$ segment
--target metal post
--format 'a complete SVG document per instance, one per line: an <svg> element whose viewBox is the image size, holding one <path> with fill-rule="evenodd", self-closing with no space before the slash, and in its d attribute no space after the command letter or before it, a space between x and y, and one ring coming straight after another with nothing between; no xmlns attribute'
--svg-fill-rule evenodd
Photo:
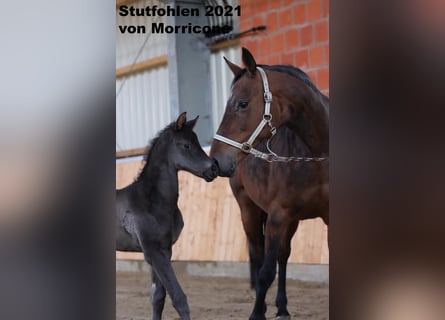
<svg viewBox="0 0 445 320"><path fill-rule="evenodd" d="M210 145L214 131L212 123L211 108L210 57L210 52L205 42L205 38L203 34L184 33L173 34L168 34L168 55L169 89L170 101L172 117L176 117L181 112L186 111L189 118L199 115L200 117L195 130L202 145ZM200 1L182 0L166 2L171 6L181 6L181 8L200 8L200 17L184 16L166 17L166 23L170 25L185 25L190 24L203 26L209 23L204 15L204 9L203 2Z"/></svg>

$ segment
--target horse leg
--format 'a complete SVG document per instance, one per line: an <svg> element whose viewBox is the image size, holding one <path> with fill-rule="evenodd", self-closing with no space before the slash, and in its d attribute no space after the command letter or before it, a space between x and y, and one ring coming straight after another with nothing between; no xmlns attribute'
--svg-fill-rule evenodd
<svg viewBox="0 0 445 320"><path fill-rule="evenodd" d="M278 289L275 303L278 310L276 315L276 319L283 320L291 319L287 308L286 284L286 278L287 258L283 261L282 259L278 259L279 270L278 275Z"/></svg>
<svg viewBox="0 0 445 320"><path fill-rule="evenodd" d="M143 250L145 258L152 266L152 272L154 272L171 298L173 306L177 311L181 320L190 320L190 313L186 295L185 294L180 286L173 269L171 262L171 250L160 249L159 247L143 245Z"/></svg>
<svg viewBox="0 0 445 320"><path fill-rule="evenodd" d="M166 291L161 281L154 270L152 270L152 282L151 297L153 312L152 316L152 320L161 320L163 310L165 301L166 293Z"/></svg>
<svg viewBox="0 0 445 320"><path fill-rule="evenodd" d="M255 289L258 281L259 271L263 264L264 258L264 245L263 222L264 218L266 215L261 209L257 208L252 208L247 212L243 210L242 217L249 216L249 221L245 223L244 222L245 219L242 219L249 245L249 260L250 266L251 288Z"/></svg>
<svg viewBox="0 0 445 320"><path fill-rule="evenodd" d="M259 271L263 263L264 257L264 233L263 228L267 217L266 213L256 206L244 192L237 190L236 198L240 208L243 227L248 240L249 256L250 270L251 288L255 289L256 287Z"/></svg>
<svg viewBox="0 0 445 320"><path fill-rule="evenodd" d="M286 291L286 276L287 262L290 255L291 249L291 245L290 247L292 237L295 233L298 225L298 221L295 223L288 225L288 230L286 233L286 235L281 238L281 242L279 246L278 255L278 287L276 299L275 303L278 310L276 316L278 320L287 320L291 318L287 309L287 303L288 303Z"/></svg>
<svg viewBox="0 0 445 320"><path fill-rule="evenodd" d="M265 320L265 299L267 291L275 279L276 273L278 250L280 239L279 234L279 229L271 216L269 214L266 225L265 243L266 251L264 262L259 272L256 288L256 296L254 308L249 319L252 320Z"/></svg>

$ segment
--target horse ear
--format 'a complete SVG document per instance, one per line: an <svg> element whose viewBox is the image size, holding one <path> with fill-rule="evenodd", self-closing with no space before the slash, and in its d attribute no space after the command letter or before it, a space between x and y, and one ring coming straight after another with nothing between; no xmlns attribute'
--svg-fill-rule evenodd
<svg viewBox="0 0 445 320"><path fill-rule="evenodd" d="M223 57L225 61L234 75L236 76L238 74L242 71L242 68L226 59L226 57Z"/></svg>
<svg viewBox="0 0 445 320"><path fill-rule="evenodd" d="M188 126L192 129L194 128L199 118L199 114L195 119L189 121L185 124Z"/></svg>
<svg viewBox="0 0 445 320"><path fill-rule="evenodd" d="M178 117L176 121L175 128L177 130L181 130L183 126L186 121L186 112L182 112L184 113L181 113Z"/></svg>
<svg viewBox="0 0 445 320"><path fill-rule="evenodd" d="M250 51L243 47L242 50L242 60L246 68L248 73L251 77L255 76L256 70L257 65L255 60L253 56L250 52Z"/></svg>

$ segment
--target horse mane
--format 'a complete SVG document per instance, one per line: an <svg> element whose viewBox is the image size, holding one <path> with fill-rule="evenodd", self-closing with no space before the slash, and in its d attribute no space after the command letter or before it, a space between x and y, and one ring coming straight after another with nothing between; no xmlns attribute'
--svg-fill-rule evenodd
<svg viewBox="0 0 445 320"><path fill-rule="evenodd" d="M285 126L280 126L282 127L277 128L276 136L270 139L270 146L274 152L276 152L283 156L307 156L310 154L309 147L305 141L295 132L291 129ZM267 140L262 140L257 147L257 149L263 152L269 152L266 146Z"/></svg>
<svg viewBox="0 0 445 320"><path fill-rule="evenodd" d="M275 65L271 66L267 65L257 65L266 70L275 71L285 73L294 77L302 81L316 93L323 95L315 85L307 74L302 70L296 67L289 65ZM244 69L235 76L232 82L232 85L240 79L248 70Z"/></svg>

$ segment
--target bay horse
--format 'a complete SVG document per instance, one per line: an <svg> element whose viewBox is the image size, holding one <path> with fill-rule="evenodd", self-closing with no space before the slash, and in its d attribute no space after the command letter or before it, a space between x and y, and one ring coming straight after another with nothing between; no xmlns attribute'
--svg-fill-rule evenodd
<svg viewBox="0 0 445 320"><path fill-rule="evenodd" d="M145 157L146 162L139 175L133 183L122 189L116 191L116 250L143 252L146 262L152 266L152 288L151 292L153 309L152 320L161 320L162 313L167 292L171 298L174 307L182 320L190 320L190 314L186 296L179 284L171 264L172 246L177 240L184 225L181 212L177 205L178 197L178 170L185 170L210 182L215 178L217 169L214 160L210 159L200 146L198 139L193 130L199 117L186 122L186 113L182 113L176 120L160 132L156 138L152 140Z"/></svg>
<svg viewBox="0 0 445 320"><path fill-rule="evenodd" d="M320 217L328 226L329 220L329 184L328 180L329 128L328 98L322 94L303 71L291 66L269 65L257 65L255 59L247 49L242 48L242 58L245 68L240 67L224 58L234 76L224 115L211 146L210 156L216 160L218 167L218 175L230 178L230 186L240 208L242 221L249 247L251 285L256 291L255 304L249 320L265 319L266 306L265 301L266 293L275 278L278 262L278 290L275 302L277 309L277 319L291 319L287 307L286 282L286 267L291 248L291 240L296 231L300 220Z"/></svg>

